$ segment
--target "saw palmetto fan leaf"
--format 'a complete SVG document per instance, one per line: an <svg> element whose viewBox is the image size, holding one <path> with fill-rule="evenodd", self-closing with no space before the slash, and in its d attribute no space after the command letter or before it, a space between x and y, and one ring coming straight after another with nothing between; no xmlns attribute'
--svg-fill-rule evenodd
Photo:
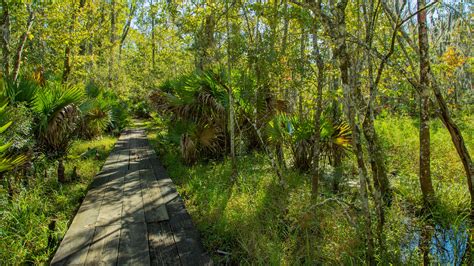
<svg viewBox="0 0 474 266"><path fill-rule="evenodd" d="M12 143L7 141L6 143L0 143L0 173L2 173L11 170L17 166L22 164L27 160L26 156L22 155L8 155L8 149ZM0 134L4 133L11 125L14 122L10 121L4 123L0 123ZM0 115L1 121L5 120L5 117L7 104L3 104L0 108Z"/></svg>
<svg viewBox="0 0 474 266"><path fill-rule="evenodd" d="M334 122L324 119L323 119L321 123L321 147L322 153L327 155L330 160L334 160L333 156L337 153L341 154L343 156L350 152L352 148L352 133L349 126L346 122L342 121Z"/></svg>
<svg viewBox="0 0 474 266"><path fill-rule="evenodd" d="M0 86L2 87L3 94L6 98L10 104L23 103L29 106L33 102L35 97L36 97L36 93L38 89L38 85L33 81L20 76L16 82L11 79L2 78Z"/></svg>
<svg viewBox="0 0 474 266"><path fill-rule="evenodd" d="M153 105L157 111L170 117L174 125L182 123L193 126L186 126L178 133L175 128L170 130L179 134L179 142L183 159L189 164L193 163L197 159L197 155L213 157L222 155L225 150L226 142L226 122L228 107L228 95L226 90L218 80L218 76L210 72L198 73L177 79L179 80L165 82L160 89L153 92L150 98Z"/></svg>
<svg viewBox="0 0 474 266"><path fill-rule="evenodd" d="M80 106L81 116L81 121L79 131L80 135L87 138L91 138L99 136L103 132L112 124L113 115L112 112L112 105L109 100L101 96L89 99Z"/></svg>
<svg viewBox="0 0 474 266"><path fill-rule="evenodd" d="M36 131L37 139L39 145L46 156L54 159L63 157L66 153L73 133L77 125L79 118L79 111L78 106L82 101L84 94L83 90L78 87L64 87L60 84L56 83L49 83L45 88L38 93L33 103L33 110L36 114L38 119Z"/></svg>

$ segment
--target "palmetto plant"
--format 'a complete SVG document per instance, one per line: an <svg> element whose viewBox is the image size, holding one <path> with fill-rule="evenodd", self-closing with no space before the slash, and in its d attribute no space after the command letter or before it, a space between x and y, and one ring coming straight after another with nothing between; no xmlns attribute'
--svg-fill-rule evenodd
<svg viewBox="0 0 474 266"><path fill-rule="evenodd" d="M303 119L297 116L290 116L278 114L268 123L266 132L269 142L277 147L285 143L290 146L294 161L294 167L300 170L305 171L310 170L312 163L313 147L316 140L314 138L316 129L314 125L314 121L310 119ZM344 154L351 149L351 132L349 126L344 122L340 122L334 123L322 116L321 121L320 147L323 153L329 157L333 155L335 150Z"/></svg>
<svg viewBox="0 0 474 266"><path fill-rule="evenodd" d="M228 103L227 91L220 84L216 75L210 72L194 74L174 81L166 82L160 89L152 93L151 100L154 107L163 114L167 114L174 123L183 123L187 125L170 130L180 135L181 154L185 162L190 164L195 162L198 154L204 156L214 156L221 155L225 150L226 142L228 137L226 133L226 123Z"/></svg>
<svg viewBox="0 0 474 266"><path fill-rule="evenodd" d="M91 98L86 101L80 106L81 116L81 121L79 130L79 134L87 138L91 138L99 136L103 132L111 125L113 116L112 115L112 105L110 101L101 96L95 98Z"/></svg>
<svg viewBox="0 0 474 266"><path fill-rule="evenodd" d="M38 85L32 80L27 79L23 77L19 77L16 82L10 79L2 79L2 83L1 86L3 87L4 95L11 104L24 103L30 106L33 101L36 95L38 89Z"/></svg>
<svg viewBox="0 0 474 266"><path fill-rule="evenodd" d="M286 143L288 143L291 137L291 123L288 117L285 114L281 113L274 116L272 120L268 124L265 131L268 142L275 148L275 152L277 156L278 163L280 167L286 167L284 160L283 145Z"/></svg>
<svg viewBox="0 0 474 266"><path fill-rule="evenodd" d="M6 143L0 143L0 176L4 172L11 170L17 166L25 162L27 158L23 155L19 155L13 156L8 154L8 148L13 144L7 141ZM0 108L0 121L4 121L6 118L6 110L7 104L3 104ZM4 133L11 125L13 121L9 121L5 123L0 123L0 134Z"/></svg>
<svg viewBox="0 0 474 266"><path fill-rule="evenodd" d="M344 156L351 150L352 146L352 133L348 124L344 121L332 122L324 118L321 124L321 147L322 153L328 157L330 161L334 160L336 158L332 158L334 154L338 153L342 156Z"/></svg>
<svg viewBox="0 0 474 266"><path fill-rule="evenodd" d="M290 122L292 132L291 137L291 148L293 156L295 169L296 168L302 171L307 171L311 168L312 160L313 148L315 140L314 137L316 130L314 120L308 119L303 119L297 116L292 116Z"/></svg>
<svg viewBox="0 0 474 266"><path fill-rule="evenodd" d="M73 136L73 133L79 120L79 111L78 107L82 100L84 95L83 90L78 87L65 87L58 83L47 83L46 87L37 93L33 103L32 108L37 117L36 137L38 146L48 159L58 160L58 181L65 182L63 159L67 152Z"/></svg>

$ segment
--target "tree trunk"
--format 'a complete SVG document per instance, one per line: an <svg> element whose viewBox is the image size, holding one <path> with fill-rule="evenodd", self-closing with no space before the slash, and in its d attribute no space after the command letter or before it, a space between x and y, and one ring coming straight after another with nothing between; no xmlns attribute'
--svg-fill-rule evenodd
<svg viewBox="0 0 474 266"><path fill-rule="evenodd" d="M474 182L474 170L471 158L468 150L465 144L464 139L462 135L460 130L456 124L452 119L448 108L445 100L441 93L440 89L433 74L431 74L432 87L436 98L438 103L440 107L440 118L450 134L453 143L457 151L465 169L468 187L470 194L471 201L470 218L470 228L468 240L468 244L466 248L467 259L472 260L474 254L473 250L474 240L474 190L473 186Z"/></svg>
<svg viewBox="0 0 474 266"><path fill-rule="evenodd" d="M369 207L367 188L368 187L367 176L367 171L364 160L363 150L361 142L360 130L356 120L356 109L354 105L354 96L355 90L351 85L349 81L349 70L351 63L345 40L346 27L345 29L344 9L338 15L340 21L338 27L339 34L341 34L336 42L338 51L337 52L340 63L341 78L343 86L343 91L346 108L345 107L346 112L352 132L352 136L353 148L356 155L356 159L358 167L358 171L360 186L360 194L364 216L364 222L367 251L366 256L367 263L370 265L375 265L374 254L374 246L371 226L372 222Z"/></svg>
<svg viewBox="0 0 474 266"><path fill-rule="evenodd" d="M71 70L70 63L70 59L71 49L69 44L68 44L65 49L64 67L63 72L62 79L62 83L66 83L68 79Z"/></svg>
<svg viewBox="0 0 474 266"><path fill-rule="evenodd" d="M450 134L453 143L463 164L467 179L468 187L470 193L471 201L471 218L474 223L474 190L473 186L474 182L474 169L470 155L465 143L464 139L459 128L456 124L452 119L447 105L445 100L442 94L439 86L435 79L433 74L431 74L431 83L435 96L440 107L440 118Z"/></svg>
<svg viewBox="0 0 474 266"><path fill-rule="evenodd" d="M358 167L358 171L360 186L360 196L362 204L362 209L364 217L364 224L367 250L366 255L366 260L369 265L375 265L374 252L374 246L371 225L371 216L369 206L367 191L368 186L367 177L367 170L365 165L363 152L360 135L360 130L356 120L356 113L357 111L354 105L354 98L355 88L351 86L351 83L349 77L349 71L351 64L351 57L348 51L346 41L346 30L345 11L348 1L342 1L338 3L335 11L336 15L334 19L337 23L333 27L328 29L328 31L332 30L332 38L335 45L334 55L338 58L341 75L345 107L345 111L352 131L352 143L355 154ZM321 13L321 5L319 10Z"/></svg>
<svg viewBox="0 0 474 266"><path fill-rule="evenodd" d="M31 7L32 6L27 5L27 7L29 14L27 21L26 29L25 31L20 38L20 41L14 58L14 62L12 75L13 81L17 81L21 64L22 54L28 35L32 25L35 18L35 14Z"/></svg>
<svg viewBox="0 0 474 266"><path fill-rule="evenodd" d="M62 83L66 83L68 81L70 72L71 72L71 65L70 61L71 55L71 43L68 43L65 49L65 53L64 66L62 78ZM69 33L70 37L73 34L74 30L74 26L76 18L76 9L75 4L73 1L72 12L72 20L69 29ZM82 9L85 3L85 1L81 0L79 8L81 8Z"/></svg>
<svg viewBox="0 0 474 266"><path fill-rule="evenodd" d="M122 33L120 40L119 47L119 60L122 53L122 49L126 38L128 34L132 20L134 16L136 8L136 3L135 5L132 1L130 4L130 12L127 18L127 20L123 28Z"/></svg>
<svg viewBox="0 0 474 266"><path fill-rule="evenodd" d="M417 13L418 23L420 66L420 94L419 98L420 102L420 161L419 178L425 207L430 207L433 203L435 194L434 191L431 178L430 165L430 130L429 119L430 121L429 112L429 75L430 71L428 38L426 12L425 5L426 5L425 0L418 0L418 10L421 10Z"/></svg>
<svg viewBox="0 0 474 266"><path fill-rule="evenodd" d="M65 178L65 170L63 162L63 160L62 158L58 160L58 169L57 167L58 182L63 183L65 183L66 179Z"/></svg>
<svg viewBox="0 0 474 266"><path fill-rule="evenodd" d="M229 103L229 120L230 142L230 149L232 165L232 178L235 178L237 175L237 165L235 153L235 118L233 102L233 94L231 82L232 82L231 75L232 68L231 51L230 29L229 20L229 6L226 0L226 21L227 43L227 64L229 79L229 89L228 93Z"/></svg>
<svg viewBox="0 0 474 266"><path fill-rule="evenodd" d="M108 74L108 87L111 88L112 86L112 80L114 64L114 51L116 36L115 37L116 31L116 17L115 4L115 0L112 0L111 3L110 26L110 53L109 57Z"/></svg>
<svg viewBox="0 0 474 266"><path fill-rule="evenodd" d="M282 56L286 56L287 43L288 35L289 22L288 13L288 5L287 1L289 0L284 0L283 3L284 7L283 14L284 23L283 24L283 35L281 47L281 54Z"/></svg>
<svg viewBox="0 0 474 266"><path fill-rule="evenodd" d="M10 69L9 62L10 51L9 47L10 37L10 20L8 4L5 0L2 0L2 9L3 11L1 23L2 30L1 35L2 33L1 40L2 47L3 63L3 73L4 77L9 76Z"/></svg>
<svg viewBox="0 0 474 266"><path fill-rule="evenodd" d="M152 57L152 68L154 71L155 67L155 53L156 49L155 38L155 13L153 9L153 0L150 0L151 18L151 39Z"/></svg>
<svg viewBox="0 0 474 266"><path fill-rule="evenodd" d="M419 244L419 248L423 259L423 265L426 266L431 265L430 254L431 248L431 244L433 233L433 227L429 224L425 224L427 225L422 225L421 231L421 235Z"/></svg>
<svg viewBox="0 0 474 266"><path fill-rule="evenodd" d="M318 70L317 85L316 105L315 120L315 141L313 154L312 187L312 195L315 200L318 194L320 174L320 139L321 129L320 122L322 111L322 103L324 80L324 63L320 51L318 43L318 29L315 24L312 28L313 46L313 57L315 58Z"/></svg>
<svg viewBox="0 0 474 266"><path fill-rule="evenodd" d="M277 146L276 144L275 150L277 157L278 164L281 169L286 169L286 164L284 158L284 154L282 144L278 144Z"/></svg>

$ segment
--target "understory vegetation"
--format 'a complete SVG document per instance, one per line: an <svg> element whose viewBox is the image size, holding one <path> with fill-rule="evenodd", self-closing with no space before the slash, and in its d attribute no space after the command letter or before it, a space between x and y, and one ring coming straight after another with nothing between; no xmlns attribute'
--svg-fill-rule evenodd
<svg viewBox="0 0 474 266"><path fill-rule="evenodd" d="M291 168L283 171L288 186L283 187L274 181L278 179L266 155L256 152L238 155L239 176L234 180L228 178L233 174L230 159L219 159L202 162L190 167L181 158L179 144L168 131L166 123L159 117L147 124L149 138L172 179L178 186L178 190L200 232L204 244L216 263L285 264L304 264L310 261L318 261L324 264L364 264L365 245L358 232L363 230L358 222L361 210L353 205L358 193L357 179L353 177L341 181L340 193L334 195L333 188L334 169L327 169L322 179L321 200L315 204L311 199L311 176ZM427 218L420 214L423 201L416 172L418 165L412 158L418 154L418 137L416 120L406 117L384 117L377 121L376 127L380 135L387 158L387 167L390 171L394 194L391 207L387 210L385 227L386 245L383 259L396 264L418 265L424 261L419 240ZM449 135L439 122L433 124L432 137L433 179L440 203L432 213L436 229L431 254L439 263L445 264L462 262L468 240L467 221L470 206L468 192L463 177L463 168L450 141ZM473 123L464 123L464 132L474 132ZM468 146L472 148L474 144L473 135L469 134L466 139ZM349 158L344 173L352 171ZM295 162L288 158L287 165Z"/></svg>
<svg viewBox="0 0 474 266"><path fill-rule="evenodd" d="M362 1L334 0L170 1L148 0L10 1L2 0L0 14L1 35L0 106L0 264L47 263L59 242L92 177L98 170L115 139L134 117L146 124L150 139L178 188L209 252L217 264L345 264L360 265L437 264L474 265L474 167L472 163L474 120L472 33L473 4L460 0L370 0Z"/></svg>
<svg viewBox="0 0 474 266"><path fill-rule="evenodd" d="M111 136L107 136L97 140L87 141L81 140L74 142L71 146L65 166L65 175L71 179L66 183L58 183L56 179L56 167L54 163L40 162L35 163L35 175L26 177L10 185L13 196L9 198L5 185L0 191L0 235L2 240L0 244L0 261L6 265L12 265L21 262L31 264L44 264L48 263L66 232L70 223L81 203L93 178L98 172L114 145L116 138Z"/></svg>

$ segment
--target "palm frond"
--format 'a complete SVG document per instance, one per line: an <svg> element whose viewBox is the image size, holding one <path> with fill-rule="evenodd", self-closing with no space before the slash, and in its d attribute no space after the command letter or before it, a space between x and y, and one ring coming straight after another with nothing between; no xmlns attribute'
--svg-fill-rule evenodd
<svg viewBox="0 0 474 266"><path fill-rule="evenodd" d="M78 107L83 99L84 94L83 90L78 87L68 87L64 88L58 83L49 83L42 91L38 93L33 103L32 109L36 114L38 118L37 130L38 143L42 148L46 155L53 157L63 156L66 152L69 145L72 134L76 128L79 117L79 111Z"/></svg>
<svg viewBox="0 0 474 266"><path fill-rule="evenodd" d="M3 78L0 85L4 94L8 100L12 104L19 103L23 102L29 105L33 102L36 95L38 89L38 85L33 81L20 76L16 82L10 79Z"/></svg>
<svg viewBox="0 0 474 266"><path fill-rule="evenodd" d="M11 142L8 142L0 144L0 173L11 170L16 167L24 163L27 159L27 157L23 155L9 155L8 153L8 149L12 144ZM4 132L12 125L12 121L7 121L4 125L0 125L0 134ZM4 118L6 111L6 104L1 107L0 108L0 117Z"/></svg>

